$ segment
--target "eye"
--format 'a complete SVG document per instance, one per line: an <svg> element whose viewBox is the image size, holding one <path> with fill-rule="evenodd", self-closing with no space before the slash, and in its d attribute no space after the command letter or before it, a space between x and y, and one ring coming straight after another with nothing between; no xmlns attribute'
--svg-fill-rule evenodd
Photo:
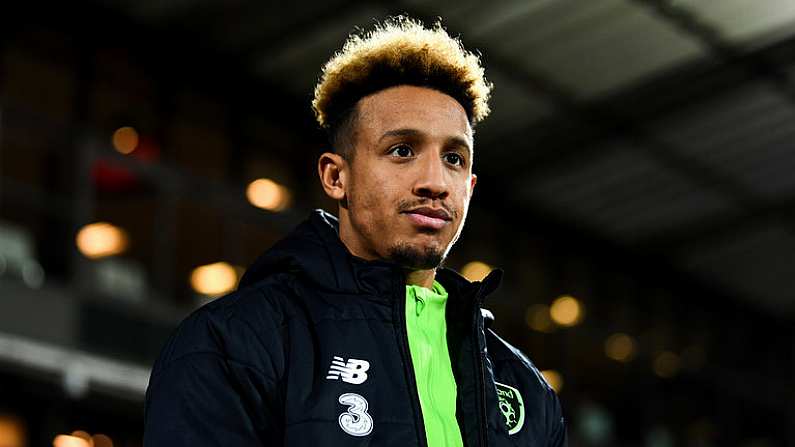
<svg viewBox="0 0 795 447"><path fill-rule="evenodd" d="M463 166L465 161L463 157L459 154L454 152L450 152L452 153L448 153L444 154L443 158L449 163L456 165Z"/></svg>
<svg viewBox="0 0 795 447"><path fill-rule="evenodd" d="M399 157L409 157L413 155L413 151L409 145L403 144L398 144L390 149L389 153L397 155Z"/></svg>

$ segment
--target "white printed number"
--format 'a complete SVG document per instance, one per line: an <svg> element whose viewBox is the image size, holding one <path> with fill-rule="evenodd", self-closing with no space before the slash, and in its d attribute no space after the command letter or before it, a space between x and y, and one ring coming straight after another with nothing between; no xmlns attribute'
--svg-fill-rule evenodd
<svg viewBox="0 0 795 447"><path fill-rule="evenodd" d="M347 411L340 414L338 421L341 428L347 433L353 436L365 436L371 433L373 428L373 418L367 413L368 403L366 399L360 395L355 393L346 393L339 396L338 400L340 404L346 405L349 407Z"/></svg>

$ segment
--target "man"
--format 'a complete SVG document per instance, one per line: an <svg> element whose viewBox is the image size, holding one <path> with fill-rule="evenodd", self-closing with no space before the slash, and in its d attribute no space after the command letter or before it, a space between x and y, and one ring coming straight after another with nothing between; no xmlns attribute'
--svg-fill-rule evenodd
<svg viewBox="0 0 795 447"><path fill-rule="evenodd" d="M338 218L319 210L249 267L236 292L208 304L186 319L168 342L155 365L147 393L144 445L149 446L259 446L266 445L321 446L390 445L399 446L565 446L566 435L558 398L529 359L489 330L490 315L480 308L486 296L498 286L502 272L495 269L481 282L470 282L453 271L439 266L461 232L474 187L472 126L487 116L490 88L479 61L437 24L432 30L404 17L391 19L365 36L352 36L324 68L313 104L319 124L327 130L333 151L322 154L317 165L323 190L339 204Z"/></svg>

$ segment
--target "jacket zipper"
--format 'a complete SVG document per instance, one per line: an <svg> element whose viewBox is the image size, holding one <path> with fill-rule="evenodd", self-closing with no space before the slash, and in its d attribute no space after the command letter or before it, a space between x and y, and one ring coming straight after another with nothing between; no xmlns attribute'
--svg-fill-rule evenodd
<svg viewBox="0 0 795 447"><path fill-rule="evenodd" d="M480 340L480 308L480 301L476 298L473 337L474 349L473 350L479 383L478 387L480 394L478 423L480 438L480 445L484 447L488 447L487 426L486 419L487 421L486 395L484 358L481 353Z"/></svg>
<svg viewBox="0 0 795 447"><path fill-rule="evenodd" d="M427 436L425 431L424 420L421 407L413 364L409 348L407 331L406 327L407 323L405 315L406 310L405 285L402 290L396 294L397 304L397 323L396 328L398 332L398 339L405 366L404 371L408 379L411 397L411 401L415 415L415 422L419 429L419 445L422 447L427 447Z"/></svg>

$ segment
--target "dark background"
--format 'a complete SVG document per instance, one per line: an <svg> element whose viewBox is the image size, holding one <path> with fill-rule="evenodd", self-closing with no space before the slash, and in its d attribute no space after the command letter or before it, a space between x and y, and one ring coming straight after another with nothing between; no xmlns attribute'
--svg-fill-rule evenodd
<svg viewBox="0 0 795 447"><path fill-rule="evenodd" d="M311 91L323 64L356 26L367 28L389 14L406 13L429 23L440 16L449 32L481 52L487 76L495 85L491 116L477 128L475 170L479 177L466 228L446 264L474 276L466 265L475 260L506 270L505 282L487 305L495 314L497 331L525 351L556 384L568 419L572 446L795 446L794 337L795 285L795 2L788 0L674 0L344 1L272 3L249 0L109 0L86 2L4 4L0 10L0 447L14 447L12 433L26 433L27 445L52 445L56 435L81 431L107 434L116 446L141 445L143 398L150 367L164 341L182 317L212 298L192 290L189 278L196 267L223 261L238 273L316 207L337 211L318 186L315 163L325 144L310 112ZM76 237L86 224L109 222L127 234L127 248L114 256L92 259L78 249ZM246 199L246 186L257 178L269 178L289 190L290 203L278 213L254 207ZM582 312L571 327L550 321L549 307L566 295L575 299ZM139 136L131 154L114 150L113 134L122 127L133 127ZM616 334L631 350L616 356Z"/></svg>

